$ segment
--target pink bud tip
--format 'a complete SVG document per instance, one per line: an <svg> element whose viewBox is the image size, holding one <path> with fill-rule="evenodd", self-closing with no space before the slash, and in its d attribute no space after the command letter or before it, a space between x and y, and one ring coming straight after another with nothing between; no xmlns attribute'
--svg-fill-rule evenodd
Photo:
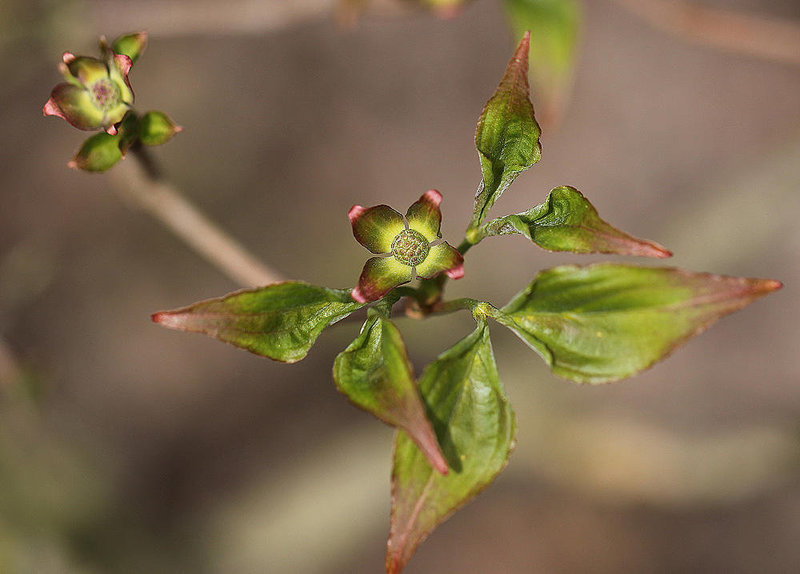
<svg viewBox="0 0 800 574"><path fill-rule="evenodd" d="M437 207L441 204L442 198L441 194L438 190L432 189L426 192L423 197L425 197L428 201L432 203Z"/></svg>
<svg viewBox="0 0 800 574"><path fill-rule="evenodd" d="M368 300L360 290L358 286L351 291L351 296L356 302L361 303L367 303Z"/></svg>
<svg viewBox="0 0 800 574"><path fill-rule="evenodd" d="M362 213L366 211L365 207L358 205L354 205L348 212L348 218L350 221L352 223L360 217Z"/></svg>
<svg viewBox="0 0 800 574"><path fill-rule="evenodd" d="M454 280L461 279L464 275L464 268L462 264L450 269L445 272L448 277Z"/></svg>
<svg viewBox="0 0 800 574"><path fill-rule="evenodd" d="M69 52L64 52L62 56L62 61L66 64L68 64L77 58L75 55Z"/></svg>
<svg viewBox="0 0 800 574"><path fill-rule="evenodd" d="M43 116L57 116L63 118L65 118L64 114L54 101L51 97L46 103L43 107Z"/></svg>

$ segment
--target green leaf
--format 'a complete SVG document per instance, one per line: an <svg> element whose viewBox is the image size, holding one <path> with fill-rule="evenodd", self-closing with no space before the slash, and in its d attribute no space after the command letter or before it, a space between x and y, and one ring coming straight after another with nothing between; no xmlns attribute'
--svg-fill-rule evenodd
<svg viewBox="0 0 800 574"><path fill-rule="evenodd" d="M504 76L495 93L485 106L478 122L475 139L482 169L482 180L475 198L474 214L471 227L477 227L493 204L521 172L528 168L540 159L541 149L539 140L540 129L534 117L534 110L529 98L528 71L529 34L525 34L508 65Z"/></svg>
<svg viewBox="0 0 800 574"><path fill-rule="evenodd" d="M528 29L531 34L530 64L529 69L537 107L540 112L544 111L544 119L558 115L566 97L566 93L570 86L577 48L577 42L581 21L581 6L577 0L504 0L507 16L515 36L519 40Z"/></svg>
<svg viewBox="0 0 800 574"><path fill-rule="evenodd" d="M90 137L85 141L76 155L68 165L71 167L91 172L100 172L108 170L120 160L123 156L120 147L120 136L101 132Z"/></svg>
<svg viewBox="0 0 800 574"><path fill-rule="evenodd" d="M143 144L150 146L162 145L168 141L177 133L183 130L181 127L176 125L167 115L159 111L148 111L140 118L139 135Z"/></svg>
<svg viewBox="0 0 800 574"><path fill-rule="evenodd" d="M406 348L398 330L387 318L381 317L376 310L370 309L368 318L359 335L335 360L333 374L338 389L349 398L351 402L389 424L404 430L424 453L432 466L443 475L448 472L447 464L442 454L432 427L426 416L424 407L414 380L413 370L407 355Z"/></svg>
<svg viewBox="0 0 800 574"><path fill-rule="evenodd" d="M441 355L424 370L419 382L420 390L443 452L450 466L450 472L445 476L435 473L415 444L403 432L396 435L392 483L392 503L391 528L387 551L387 573L400 573L419 544L431 531L457 509L473 498L492 481L505 465L513 446L515 427L514 415L500 384L485 319L480 315L477 329Z"/></svg>
<svg viewBox="0 0 800 574"><path fill-rule="evenodd" d="M240 291L222 297L199 302L184 308L156 313L152 317L153 321L166 327L185 331L202 333L265 357L288 363L296 362L304 358L323 329L364 306L353 301L348 290L324 288L300 282L283 282L256 289Z"/></svg>
<svg viewBox="0 0 800 574"><path fill-rule="evenodd" d="M481 227L481 235L496 235L521 234L545 249L552 251L567 251L575 253L608 253L662 258L671 256L670 252L656 243L635 238L613 227L601 219L592 205L577 189L567 186L561 186L552 190L543 204L522 213L510 215L493 220Z"/></svg>
<svg viewBox="0 0 800 574"><path fill-rule="evenodd" d="M577 382L599 383L617 380L638 373L670 354L674 349L718 319L781 287L778 281L720 276L668 268L648 268L610 264L583 266L563 266L544 271L493 318L509 328L542 356L556 374Z"/></svg>
<svg viewBox="0 0 800 574"><path fill-rule="evenodd" d="M147 32L140 32L138 33L126 34L115 39L112 45L112 49L115 54L121 54L129 57L134 64L144 51L147 44Z"/></svg>

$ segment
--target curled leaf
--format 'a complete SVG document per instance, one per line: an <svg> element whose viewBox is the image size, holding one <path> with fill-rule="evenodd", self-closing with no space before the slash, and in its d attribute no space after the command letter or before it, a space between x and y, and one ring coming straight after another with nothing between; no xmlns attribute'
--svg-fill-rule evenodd
<svg viewBox="0 0 800 574"><path fill-rule="evenodd" d="M169 328L205 334L259 355L283 362L292 363L303 359L324 328L344 318L363 306L353 301L348 290L330 289L299 282L283 282L256 289L235 292L220 298L205 300L180 309L155 313L152 317L153 321Z"/></svg>
<svg viewBox="0 0 800 574"><path fill-rule="evenodd" d="M756 299L780 288L782 283L772 280L741 278L691 272L672 268L650 268L611 264L583 266L562 266L544 271L526 288L493 317L511 330L545 359L555 374L577 382L599 383L617 380L640 372L667 356L677 347L693 336L700 333L721 317L744 307Z"/></svg>
<svg viewBox="0 0 800 574"><path fill-rule="evenodd" d="M419 388L442 450L451 469L446 476L434 472L416 445L403 433L396 433L392 483L392 506L390 535L387 547L386 567L389 574L400 573L417 547L430 532L456 510L473 498L490 483L506 464L513 445L515 429L514 416L499 380L485 319L479 316L477 329L441 355L425 369L419 381Z"/></svg>
<svg viewBox="0 0 800 574"><path fill-rule="evenodd" d="M360 334L335 360L333 372L338 389L356 405L387 423L403 430L425 454L431 466L444 475L448 472L447 464L440 450L432 427L425 414L425 408L420 397L402 337L393 323L372 308Z"/></svg>
<svg viewBox="0 0 800 574"><path fill-rule="evenodd" d="M490 208L520 173L538 161L541 154L540 129L534 117L534 111L529 96L528 73L528 56L530 44L530 34L526 32L507 67L503 78L494 94L486 104L478 121L475 139L482 171L482 180L475 198L474 212L471 227L477 227L484 218Z"/></svg>
<svg viewBox="0 0 800 574"><path fill-rule="evenodd" d="M537 206L525 212L495 219L482 226L481 231L483 235L495 235L522 234L542 248L552 251L566 251L576 253L607 253L662 258L671 256L670 252L656 243L635 238L613 227L600 218L595 208L577 189L567 186L561 186L552 190L543 204Z"/></svg>

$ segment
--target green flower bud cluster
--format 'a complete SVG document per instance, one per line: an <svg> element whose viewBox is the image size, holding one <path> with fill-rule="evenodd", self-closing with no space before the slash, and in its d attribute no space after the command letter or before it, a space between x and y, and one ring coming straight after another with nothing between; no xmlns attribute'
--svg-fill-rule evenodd
<svg viewBox="0 0 800 574"><path fill-rule="evenodd" d="M145 32L122 35L109 45L102 37L100 41L102 59L64 52L59 68L66 82L56 85L43 108L43 115L61 117L76 128L87 131L104 130L86 139L69 166L87 171L99 172L107 170L124 157L129 148L135 145L161 145L182 129L161 112L151 111L140 116L133 110L134 94L128 78L130 69L146 48L147 36Z"/></svg>

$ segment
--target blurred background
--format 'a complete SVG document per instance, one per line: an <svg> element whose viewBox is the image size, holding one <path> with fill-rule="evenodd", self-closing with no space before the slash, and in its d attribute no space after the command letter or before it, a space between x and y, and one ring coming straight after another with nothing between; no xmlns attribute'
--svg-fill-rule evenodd
<svg viewBox="0 0 800 574"><path fill-rule="evenodd" d="M480 174L473 138L476 119L500 78L515 45L500 0L476 0L451 19L392 0L369 4L357 25L331 1L1 1L0 6L0 409L0 573L215 573L372 574L382 571L390 498L391 430L350 405L331 383L332 360L359 331L352 321L325 331L305 361L292 366L274 363L201 336L169 331L152 324L149 315L239 288L152 219L127 205L114 190L130 159L113 175L90 175L65 166L86 135L42 114L63 50L94 55L98 36L148 29L151 43L131 74L139 110L164 109L185 131L155 153L170 180L212 218L285 276L333 287L351 287L367 255L353 239L346 214L352 204L388 203L402 210L430 187L443 192L443 236L456 244L462 236ZM676 254L669 264L694 270L782 280L785 289L721 321L664 362L631 380L593 388L559 380L509 332L492 325L498 367L519 419L518 443L508 467L491 487L432 534L406 568L409 573L796 572L800 559L800 232L800 64L705 45L651 25L619 0L585 1L574 69L557 119L544 125L542 161L515 183L493 210L494 216L528 209L561 183L578 187L613 226L664 244ZM469 254L465 277L449 290L502 305L544 267L610 258L545 253L518 236L489 239ZM471 330L471 318L462 313L426 321L398 320L417 370ZM720 0L702 5L798 23L800 7L796 0Z"/></svg>

